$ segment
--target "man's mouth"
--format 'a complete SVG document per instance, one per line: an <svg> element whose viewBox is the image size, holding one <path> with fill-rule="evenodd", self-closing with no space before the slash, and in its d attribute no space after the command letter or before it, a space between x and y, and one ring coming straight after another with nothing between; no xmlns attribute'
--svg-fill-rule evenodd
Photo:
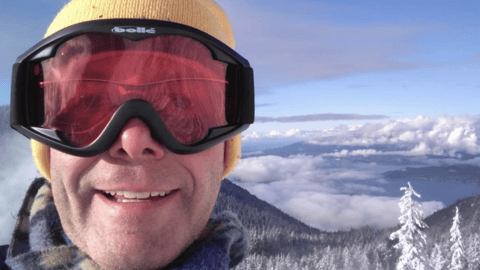
<svg viewBox="0 0 480 270"><path fill-rule="evenodd" d="M168 191L145 192L120 191L102 191L102 194L110 200L123 203L138 202L152 201L160 199L166 197L171 194L175 190L170 190Z"/></svg>

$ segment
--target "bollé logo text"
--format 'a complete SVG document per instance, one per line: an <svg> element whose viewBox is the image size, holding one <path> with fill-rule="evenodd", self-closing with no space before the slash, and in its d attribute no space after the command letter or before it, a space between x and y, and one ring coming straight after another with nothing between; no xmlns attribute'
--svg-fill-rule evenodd
<svg viewBox="0 0 480 270"><path fill-rule="evenodd" d="M112 32L117 33L126 33L124 32L131 33L140 33L151 34L155 34L155 28L146 29L145 27L141 27L123 26L114 26L116 27L112 28Z"/></svg>

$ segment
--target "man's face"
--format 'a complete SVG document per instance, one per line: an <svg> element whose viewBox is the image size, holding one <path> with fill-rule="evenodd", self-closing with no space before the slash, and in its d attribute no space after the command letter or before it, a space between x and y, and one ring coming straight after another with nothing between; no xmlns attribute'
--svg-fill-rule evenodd
<svg viewBox="0 0 480 270"><path fill-rule="evenodd" d="M116 142L105 152L97 156L85 158L70 155L51 149L50 153L52 190L54 199L64 230L72 242L105 269L156 269L164 266L170 262L195 240L205 228L218 195L224 166L224 142L199 153L188 155L174 154L151 138L149 128L140 119L131 119L123 128ZM104 195L105 190L110 191L159 192L172 192L165 197L137 202L119 202Z"/></svg>

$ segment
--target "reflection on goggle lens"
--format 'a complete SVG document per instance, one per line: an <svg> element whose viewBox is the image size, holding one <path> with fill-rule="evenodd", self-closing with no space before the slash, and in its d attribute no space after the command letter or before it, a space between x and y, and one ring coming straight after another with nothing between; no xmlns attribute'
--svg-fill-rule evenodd
<svg viewBox="0 0 480 270"><path fill-rule="evenodd" d="M76 147L88 146L98 138L118 108L128 100L137 99L146 101L153 106L174 138L183 145L191 145L205 138L209 129L226 125L225 109L226 73L226 64L213 59L209 50L201 43L184 36L172 35L159 36L139 41L132 41L119 36L103 34L85 34L68 41L60 47L56 57L42 61L40 86L43 90L44 110L44 122L41 127L60 131L67 140Z"/></svg>
<svg viewBox="0 0 480 270"><path fill-rule="evenodd" d="M208 81L193 80L188 82L170 82L128 89L126 86L104 82L83 81L79 82L59 82L44 84L44 92L81 92L81 94L71 97L60 112L45 111L45 121L42 127L60 131L74 145L78 147L84 147L92 143L102 132L115 112L124 102L134 99L145 100L154 107L174 138L182 144L191 145L203 139L207 134L209 129L226 125L224 108L221 101L225 98L217 91L207 91L217 88L225 87L225 83ZM204 92L217 93L217 97L206 95L197 95ZM196 89L197 91L182 91L182 89ZM201 89L207 89L204 91L198 91Z"/></svg>

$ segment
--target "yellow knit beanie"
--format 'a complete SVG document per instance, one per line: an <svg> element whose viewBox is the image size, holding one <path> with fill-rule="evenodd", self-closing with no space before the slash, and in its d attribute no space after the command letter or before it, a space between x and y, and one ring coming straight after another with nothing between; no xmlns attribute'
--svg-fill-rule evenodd
<svg viewBox="0 0 480 270"><path fill-rule="evenodd" d="M235 45L233 33L229 22L223 10L212 0L115 0L111 1L99 0L72 0L59 12L47 30L45 37L49 36L57 31L74 24L87 21L103 19L128 18L166 20L191 26L207 33L213 36L229 46L233 49ZM241 140L240 133L227 141L225 149L225 154L226 164L222 178L225 178L235 167L241 155ZM50 180L50 165L48 153L49 149L47 146L32 139L31 142L32 153L36 164L40 172L46 179Z"/></svg>

